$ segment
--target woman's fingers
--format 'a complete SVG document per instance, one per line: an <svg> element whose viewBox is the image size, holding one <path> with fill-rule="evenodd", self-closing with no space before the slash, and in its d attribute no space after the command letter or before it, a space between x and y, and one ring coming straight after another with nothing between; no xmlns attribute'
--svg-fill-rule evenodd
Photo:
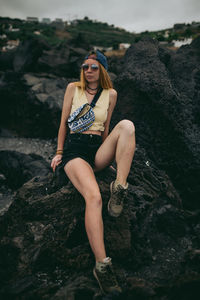
<svg viewBox="0 0 200 300"><path fill-rule="evenodd" d="M51 166L53 170L54 173L55 171L55 169L57 165L59 165L62 161L63 160L59 157L60 158L57 157L55 157L52 159Z"/></svg>

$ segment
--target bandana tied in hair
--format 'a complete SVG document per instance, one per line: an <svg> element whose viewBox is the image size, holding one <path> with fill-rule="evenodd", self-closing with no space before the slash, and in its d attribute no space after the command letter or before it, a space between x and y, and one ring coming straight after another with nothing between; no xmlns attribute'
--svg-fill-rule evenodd
<svg viewBox="0 0 200 300"><path fill-rule="evenodd" d="M85 60L90 58L95 59L107 70L108 70L108 65L106 56L98 50L95 51L89 54L85 57Z"/></svg>

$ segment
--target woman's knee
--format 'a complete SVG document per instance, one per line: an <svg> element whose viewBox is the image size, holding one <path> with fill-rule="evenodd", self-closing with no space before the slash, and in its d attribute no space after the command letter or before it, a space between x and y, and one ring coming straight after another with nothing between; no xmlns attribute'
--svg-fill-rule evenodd
<svg viewBox="0 0 200 300"><path fill-rule="evenodd" d="M125 119L121 121L116 125L120 128L120 129L131 135L135 134L135 127L133 122L129 120Z"/></svg>
<svg viewBox="0 0 200 300"><path fill-rule="evenodd" d="M84 197L86 204L87 205L95 207L101 207L102 205L102 198L100 192L96 191L88 191L85 195Z"/></svg>

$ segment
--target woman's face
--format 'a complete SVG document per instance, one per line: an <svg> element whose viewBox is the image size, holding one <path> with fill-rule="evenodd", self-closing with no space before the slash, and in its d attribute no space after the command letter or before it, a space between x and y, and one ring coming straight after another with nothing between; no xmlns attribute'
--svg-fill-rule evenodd
<svg viewBox="0 0 200 300"><path fill-rule="evenodd" d="M99 81L99 76L100 72L99 67L99 62L97 60L89 58L90 59L85 60L83 65L82 66L86 81L89 83L94 83Z"/></svg>

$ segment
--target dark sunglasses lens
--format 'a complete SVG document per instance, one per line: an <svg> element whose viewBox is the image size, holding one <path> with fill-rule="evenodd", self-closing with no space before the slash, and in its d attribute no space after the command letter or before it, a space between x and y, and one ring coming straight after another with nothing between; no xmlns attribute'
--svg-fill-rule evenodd
<svg viewBox="0 0 200 300"><path fill-rule="evenodd" d="M81 66L84 71L85 71L89 69L89 65L88 64L84 64Z"/></svg>
<svg viewBox="0 0 200 300"><path fill-rule="evenodd" d="M91 66L92 71L93 70L98 70L99 67L97 66L99 65L93 64Z"/></svg>
<svg viewBox="0 0 200 300"><path fill-rule="evenodd" d="M95 71L99 69L98 65L94 64L93 64L90 66L91 70ZM84 71L87 71L89 69L89 65L88 64L84 64L81 66Z"/></svg>

